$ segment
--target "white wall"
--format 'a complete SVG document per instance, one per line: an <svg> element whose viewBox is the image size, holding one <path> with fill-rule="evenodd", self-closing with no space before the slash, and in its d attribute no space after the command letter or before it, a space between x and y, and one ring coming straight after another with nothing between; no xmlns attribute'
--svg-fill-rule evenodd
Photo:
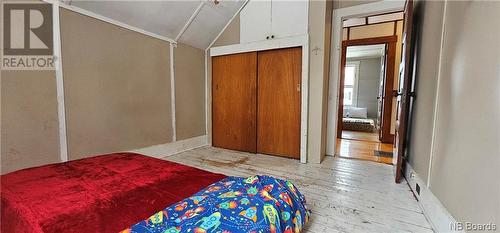
<svg viewBox="0 0 500 233"><path fill-rule="evenodd" d="M367 108L368 116L369 118L376 119L378 110L378 103L377 98L379 90L381 67L381 58L353 58L346 61L359 61L359 73L357 95L355 106L358 107Z"/></svg>
<svg viewBox="0 0 500 233"><path fill-rule="evenodd" d="M496 30L499 26L500 2L473 1L473 2L448 2L445 18L445 31L441 73L438 89L438 103L435 133L435 143L430 178L430 188L457 220L484 223L491 221L500 224L500 110L499 106L500 96L500 31Z"/></svg>
<svg viewBox="0 0 500 233"><path fill-rule="evenodd" d="M415 169L418 176L423 178L434 195L457 221L485 224L491 222L496 223L499 231L500 223L500 71L500 31L498 30L500 9L500 2L486 1L447 1L443 7L441 2L421 2L423 34L421 38L419 64L417 70L417 93L414 124L411 132L410 163ZM444 11L444 31L441 51L432 43L437 43L441 30L437 24ZM436 62L441 55L441 65L436 67Z"/></svg>

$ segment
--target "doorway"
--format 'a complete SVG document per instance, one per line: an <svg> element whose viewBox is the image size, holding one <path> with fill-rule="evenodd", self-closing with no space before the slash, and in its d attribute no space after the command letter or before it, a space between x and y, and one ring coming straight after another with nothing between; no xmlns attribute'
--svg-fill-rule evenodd
<svg viewBox="0 0 500 233"><path fill-rule="evenodd" d="M346 53L346 62L344 68L344 80L343 91L344 95L343 102L343 112L341 130L342 133L341 138L345 139L378 142L381 134L381 125L383 106L383 93L385 74L385 60L386 44L375 44L369 45L348 46Z"/></svg>
<svg viewBox="0 0 500 233"><path fill-rule="evenodd" d="M337 148L336 154L342 157L361 159L392 164L393 137L390 132L392 120L393 87L395 72L395 60L397 36L386 36L362 39L344 40L342 44L341 63L341 73L338 92L339 94Z"/></svg>

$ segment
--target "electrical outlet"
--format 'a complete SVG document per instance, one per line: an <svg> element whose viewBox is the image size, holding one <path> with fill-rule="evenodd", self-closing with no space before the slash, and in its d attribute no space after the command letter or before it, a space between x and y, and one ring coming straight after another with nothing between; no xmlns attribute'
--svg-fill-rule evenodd
<svg viewBox="0 0 500 233"><path fill-rule="evenodd" d="M420 187L418 183L416 183L416 188L415 188L418 195L420 195Z"/></svg>

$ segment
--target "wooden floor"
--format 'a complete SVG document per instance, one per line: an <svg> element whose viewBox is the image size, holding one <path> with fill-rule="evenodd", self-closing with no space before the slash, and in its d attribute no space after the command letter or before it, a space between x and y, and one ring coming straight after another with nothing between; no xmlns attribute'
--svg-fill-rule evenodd
<svg viewBox="0 0 500 233"><path fill-rule="evenodd" d="M221 173L232 176L249 176L259 174L270 175L292 181L306 197L309 207L312 211L311 221L304 232L312 233L359 232L432 232L431 227L422 213L416 200L405 182L398 184L394 183L392 166L380 163L327 156L322 164L302 164L297 160L283 158L264 155L253 154L208 147L203 147L164 158L168 160L210 171Z"/></svg>
<svg viewBox="0 0 500 233"><path fill-rule="evenodd" d="M378 133L365 132L357 131L353 131L343 130L342 133L342 138L344 139L348 139L366 141L379 142L379 137Z"/></svg>
<svg viewBox="0 0 500 233"><path fill-rule="evenodd" d="M378 134L362 132L348 131L342 131L342 139L337 139L337 146L336 155L341 156L339 157L358 159L371 161L389 164L392 164L392 157L385 157L375 156L374 150L377 150L387 152L393 152L393 144L381 143L378 139Z"/></svg>

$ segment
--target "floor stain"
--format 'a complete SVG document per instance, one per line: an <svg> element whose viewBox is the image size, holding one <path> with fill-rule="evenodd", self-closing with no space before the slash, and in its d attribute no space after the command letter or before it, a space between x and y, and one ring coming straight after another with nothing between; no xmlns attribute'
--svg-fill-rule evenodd
<svg viewBox="0 0 500 233"><path fill-rule="evenodd" d="M246 163L249 159L249 157L244 157L235 161L224 162L211 160L209 159L203 158L202 161L209 165L215 166L218 167L237 167L238 165Z"/></svg>

